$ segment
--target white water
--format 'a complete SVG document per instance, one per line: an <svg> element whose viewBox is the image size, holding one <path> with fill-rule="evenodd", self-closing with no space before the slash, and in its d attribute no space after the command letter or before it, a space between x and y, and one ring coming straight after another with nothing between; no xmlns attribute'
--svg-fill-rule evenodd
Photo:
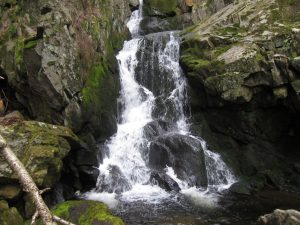
<svg viewBox="0 0 300 225"><path fill-rule="evenodd" d="M127 25L132 34L133 39L124 43L124 46L117 56L120 73L122 106L122 113L117 133L106 144L109 153L104 158L103 163L99 166L100 174L98 181L98 188L102 184L108 184L108 186L112 183L111 166L117 166L122 173L122 176L128 181L130 188L118 194L112 193L108 193L100 189L101 193L99 193L99 188L85 194L84 197L88 199L92 199L106 202L111 207L115 207L118 201L132 202L135 201L145 201L151 203L158 203L162 200L170 197L170 193L153 184L149 184L150 170L147 166L146 158L141 154L150 143L144 136L143 129L145 125L153 120L152 115L155 104L155 97L153 93L145 87L139 84L135 78L138 64L137 53L140 48L143 41L143 37L139 37L139 24L141 20L141 10L133 12L130 20ZM166 167L166 173L178 183L181 189L181 193L189 199L195 204L200 204L206 207L212 207L216 202L216 196L209 190L222 190L228 188L234 181L234 177L219 155L208 150L205 141L190 134L188 120L184 112L188 103L187 88L187 84L180 67L179 62L179 39L174 33L170 32L168 42L160 47L157 52L152 53L158 55L159 65L159 70L168 72L170 75L169 79L174 83L174 89L167 93L167 100L171 101L175 109L174 115L176 127L174 131L200 140L205 153L207 168L207 173L209 185L207 191L202 191L194 187L190 187L186 182L179 179L172 168ZM167 115L161 117L163 120Z"/></svg>

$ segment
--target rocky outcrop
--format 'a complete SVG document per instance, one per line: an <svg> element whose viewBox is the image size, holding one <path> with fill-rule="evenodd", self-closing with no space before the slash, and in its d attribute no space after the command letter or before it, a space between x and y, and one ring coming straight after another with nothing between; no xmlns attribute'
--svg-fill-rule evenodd
<svg viewBox="0 0 300 225"><path fill-rule="evenodd" d="M273 213L267 214L263 216L260 217L257 224L262 225L296 225L300 224L300 212L295 210L284 210L276 209Z"/></svg>
<svg viewBox="0 0 300 225"><path fill-rule="evenodd" d="M225 161L232 166L236 174L247 178L246 185L251 190L258 190L267 186L278 189L288 189L299 190L299 181L300 175L297 169L297 165L300 132L299 128L299 94L298 85L300 77L299 65L300 33L299 14L300 4L296 1L273 0L253 1L243 0L245 1L225 1L220 5L215 5L216 1L207 1L205 6L208 13L203 17L196 15L200 21L196 25L185 30L181 34L183 39L181 47L181 64L191 86L191 100L194 123L194 131L201 135L208 143L210 148L222 153Z"/></svg>
<svg viewBox="0 0 300 225"><path fill-rule="evenodd" d="M33 119L53 124L66 125L92 144L94 139L105 139L114 133L116 129L117 96L119 91L116 60L114 56L115 52L121 48L124 39L128 38L128 33L125 23L130 14L129 2L117 0L109 1L71 1L56 1L38 0L27 2L22 2L14 1L1 1L0 8L2 17L0 25L0 72L6 79L8 83L1 83L1 88L7 88L10 106L16 107L27 112L28 116Z"/></svg>

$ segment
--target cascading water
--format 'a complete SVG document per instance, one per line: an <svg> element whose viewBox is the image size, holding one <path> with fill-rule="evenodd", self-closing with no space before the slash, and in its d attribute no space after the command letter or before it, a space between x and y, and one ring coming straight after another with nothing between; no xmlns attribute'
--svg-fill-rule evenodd
<svg viewBox="0 0 300 225"><path fill-rule="evenodd" d="M117 56L119 65L121 85L121 96L122 110L117 132L105 145L107 152L102 163L99 167L100 173L97 186L93 191L85 194L86 198L95 199L105 201L108 195L121 201L131 202L140 200L155 203L159 202L163 199L169 198L171 194L161 186L171 185L166 183L166 179L178 185L182 194L194 197L197 193L200 197L213 190L222 190L234 182L234 177L219 155L208 150L205 141L198 137L193 136L190 132L188 121L188 105L187 84L179 64L179 49L180 39L176 32L164 32L141 36L138 32L141 19L141 10L136 10L132 15L128 25L133 37L131 41L126 41L123 48ZM143 2L140 0L140 9Z"/></svg>

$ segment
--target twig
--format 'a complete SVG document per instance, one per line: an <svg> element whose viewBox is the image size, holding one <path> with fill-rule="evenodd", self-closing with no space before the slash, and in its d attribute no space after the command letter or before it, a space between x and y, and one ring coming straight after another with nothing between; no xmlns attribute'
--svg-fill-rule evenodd
<svg viewBox="0 0 300 225"><path fill-rule="evenodd" d="M76 225L59 217L54 215L53 218L53 220L63 225Z"/></svg>
<svg viewBox="0 0 300 225"><path fill-rule="evenodd" d="M41 195L46 192L51 190L51 188L46 188L42 190L40 190L40 195Z"/></svg>
<svg viewBox="0 0 300 225"><path fill-rule="evenodd" d="M30 225L35 225L36 223L36 219L37 219L39 215L38 211L35 211L34 216L33 214L32 219Z"/></svg>

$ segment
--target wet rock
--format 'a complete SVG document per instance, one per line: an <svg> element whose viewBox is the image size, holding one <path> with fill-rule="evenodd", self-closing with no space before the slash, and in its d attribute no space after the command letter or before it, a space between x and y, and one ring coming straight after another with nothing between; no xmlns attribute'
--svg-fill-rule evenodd
<svg viewBox="0 0 300 225"><path fill-rule="evenodd" d="M173 16L176 14L177 0L145 0L144 3L143 12L144 10L145 15L156 16Z"/></svg>
<svg viewBox="0 0 300 225"><path fill-rule="evenodd" d="M118 194L131 189L131 185L123 174L118 166L114 166L114 165L109 167L109 174L101 175L101 172L100 174L97 187L97 191L103 192L103 191L111 193L118 193Z"/></svg>
<svg viewBox="0 0 300 225"><path fill-rule="evenodd" d="M78 166L77 171L78 169L79 178L81 183L83 184L84 190L86 190L94 187L97 182L99 174L99 172L98 168L91 165L87 165L85 166Z"/></svg>
<svg viewBox="0 0 300 225"><path fill-rule="evenodd" d="M229 189L229 191L236 194L251 195L251 190L250 192L249 184L248 184L244 182L236 182L238 183L234 183Z"/></svg>
<svg viewBox="0 0 300 225"><path fill-rule="evenodd" d="M140 24L140 31L139 29L140 34L145 35L153 33L168 31L181 30L191 25L191 18L190 14L182 14L184 15L179 15L175 17L162 18L160 17L153 17L147 16L143 18Z"/></svg>
<svg viewBox="0 0 300 225"><path fill-rule="evenodd" d="M284 210L276 209L273 213L262 216L258 219L258 225L299 225L300 223L300 212L295 210L289 209L291 210Z"/></svg>
<svg viewBox="0 0 300 225"><path fill-rule="evenodd" d="M129 0L129 4L132 11L137 10L139 7L139 0Z"/></svg>
<svg viewBox="0 0 300 225"><path fill-rule="evenodd" d="M149 166L154 169L159 171L163 171L166 166L172 167L177 175L179 179L186 181L190 186L205 187L207 186L207 178L203 150L200 141L191 137L186 136L178 134L169 134L158 137L155 141L150 144L149 161Z"/></svg>
<svg viewBox="0 0 300 225"><path fill-rule="evenodd" d="M291 64L293 67L294 68L299 72L300 72L300 57L297 57L293 59Z"/></svg>
<svg viewBox="0 0 300 225"><path fill-rule="evenodd" d="M166 174L161 172L157 172L153 171L150 176L150 181L152 184L156 184L163 189L169 192L172 191L178 192L181 190L177 182L172 179L171 177Z"/></svg>
<svg viewBox="0 0 300 225"><path fill-rule="evenodd" d="M151 140L158 136L168 132L172 130L173 126L169 123L161 119L157 119L159 120L155 120L146 124L143 130L144 134L145 137L149 140Z"/></svg>
<svg viewBox="0 0 300 225"><path fill-rule="evenodd" d="M169 0L165 1L157 0L146 0L143 5L143 18L140 24L140 33L144 35L152 33L175 30L180 30L191 25L192 25L192 17L190 13L191 9L184 1L180 0Z"/></svg>

